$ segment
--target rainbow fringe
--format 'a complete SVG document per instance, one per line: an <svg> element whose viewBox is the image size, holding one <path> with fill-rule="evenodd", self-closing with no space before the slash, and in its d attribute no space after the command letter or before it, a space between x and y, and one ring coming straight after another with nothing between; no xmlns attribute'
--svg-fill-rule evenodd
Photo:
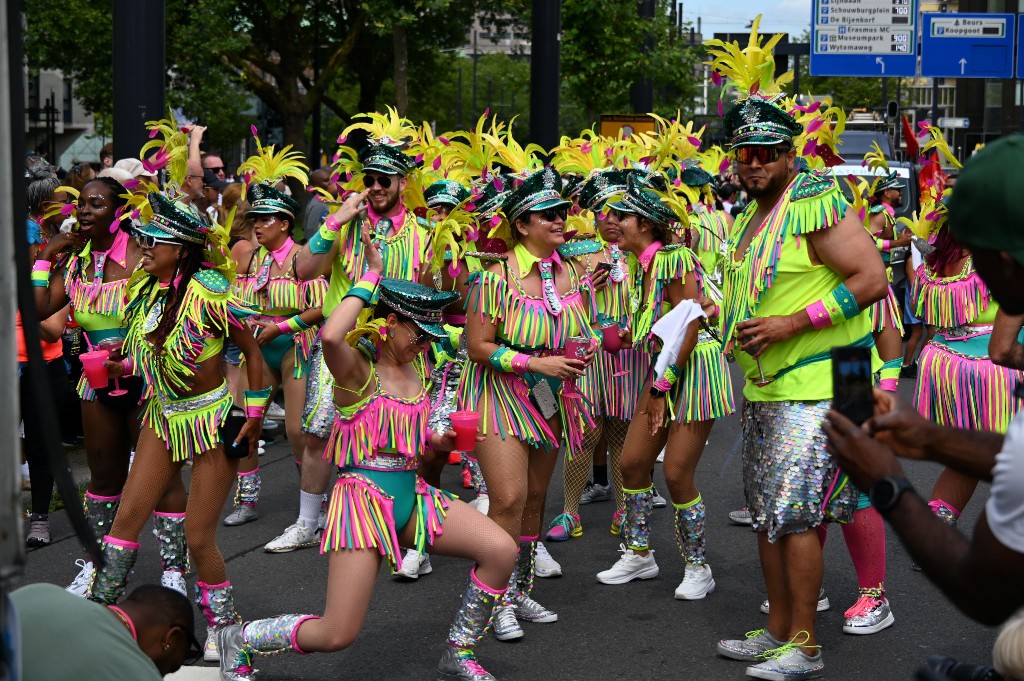
<svg viewBox="0 0 1024 681"><path fill-rule="evenodd" d="M1024 373L993 364L987 356L973 356L959 353L952 347L957 341L950 341L950 346L932 341L925 346L920 355L915 403L919 412L925 417L942 425L973 430L986 430L1003 433L1020 405L1014 397L1014 389L1019 381L1024 380ZM971 339L987 348L989 333L984 336Z"/></svg>
<svg viewBox="0 0 1024 681"><path fill-rule="evenodd" d="M382 251L385 270L383 276L418 282L421 266L429 261L429 235L426 229L421 225L412 211L408 209L403 227L388 239L375 239L374 242ZM337 257L344 266L344 271L352 282L358 282L364 271L363 245L361 241L361 221L353 220L344 227ZM407 233L412 230L412 239Z"/></svg>
<svg viewBox="0 0 1024 681"><path fill-rule="evenodd" d="M233 399L229 391L224 396L208 407L175 413L169 417L164 416L160 402L156 397L152 397L147 401L142 414L142 425L149 425L164 442L167 449L171 454L172 461L179 462L189 460L222 444L219 436L219 430L227 418L233 404ZM174 401L191 401L205 395L193 395ZM223 443L225 447L231 446L227 443ZM210 393L222 389L218 388Z"/></svg>
<svg viewBox="0 0 1024 681"><path fill-rule="evenodd" d="M929 325L945 328L953 328L970 323L979 317L989 306L989 292L984 282L973 268L973 263L969 260L959 274L952 277L938 277L923 264L917 270L917 275L911 283L911 299L915 301L915 315Z"/></svg>
<svg viewBox="0 0 1024 681"><path fill-rule="evenodd" d="M497 371L489 367L470 361L466 366L460 379L458 402L460 409L472 409L482 414L481 425L481 435L496 433L504 440L510 435L531 445L550 449L557 448L558 444L546 421L530 399L528 386L524 380L518 376ZM507 422L508 429L502 426Z"/></svg>
<svg viewBox="0 0 1024 681"><path fill-rule="evenodd" d="M603 351L598 352L594 361L587 369L583 378L577 382L578 389L594 407L592 414L595 418L600 416L614 418L627 421L632 419L647 377L652 361L650 353L630 348L621 350L616 355ZM620 376L614 375L625 372Z"/></svg>
<svg viewBox="0 0 1024 681"><path fill-rule="evenodd" d="M719 342L712 340L699 343L694 347L674 390L670 393L668 401L670 419L683 423L695 422L722 418L735 412L735 401L731 379L726 359Z"/></svg>
<svg viewBox="0 0 1024 681"><path fill-rule="evenodd" d="M127 288L130 277L111 282L100 283L98 293L92 279L86 276L93 268L88 244L82 252L71 256L67 259L64 271L64 288L74 310L99 315L122 318L125 308Z"/></svg>
<svg viewBox="0 0 1024 681"><path fill-rule="evenodd" d="M691 272L697 272L700 279L702 270L695 254L684 246L673 246L661 248L656 254L650 266L649 275L650 287L639 318L633 318L633 341L635 345L649 345L655 341L651 335L651 329L665 311L665 307L668 303L665 294L667 285L673 281L684 279Z"/></svg>
<svg viewBox="0 0 1024 681"><path fill-rule="evenodd" d="M421 553L425 552L427 544L433 544L437 536L443 535L443 523L447 513L449 502L458 498L454 494L435 488L417 476L416 483L416 493L417 497L414 511L416 522L413 548Z"/></svg>
<svg viewBox="0 0 1024 681"><path fill-rule="evenodd" d="M425 393L415 402L407 402L393 396L374 392L369 398L356 405L337 409L334 425L325 450L325 458L330 456L337 466L354 466L370 458L378 451L396 452L413 462L428 440L430 403Z"/></svg>
<svg viewBox="0 0 1024 681"><path fill-rule="evenodd" d="M893 289L889 285L886 297L872 304L869 311L873 333L879 333L888 328L896 329L902 337L904 330L901 317L898 311L900 308L895 296Z"/></svg>

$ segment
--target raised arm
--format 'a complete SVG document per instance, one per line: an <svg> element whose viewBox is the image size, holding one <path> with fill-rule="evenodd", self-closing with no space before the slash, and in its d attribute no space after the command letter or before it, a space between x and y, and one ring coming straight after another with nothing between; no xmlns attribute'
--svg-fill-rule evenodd
<svg viewBox="0 0 1024 681"><path fill-rule="evenodd" d="M68 304L69 300L65 290L63 272L51 272L53 263L60 252L70 248L75 244L76 238L70 233L59 233L53 237L39 253L33 267L32 280L34 297L38 315L43 319L49 318Z"/></svg>
<svg viewBox="0 0 1024 681"><path fill-rule="evenodd" d="M347 197L338 211L329 214L317 232L308 237L296 259L295 270L297 277L302 280L310 280L320 276L327 270L337 254L339 246L339 237L344 226L356 218L362 209L367 191L359 193L352 193Z"/></svg>

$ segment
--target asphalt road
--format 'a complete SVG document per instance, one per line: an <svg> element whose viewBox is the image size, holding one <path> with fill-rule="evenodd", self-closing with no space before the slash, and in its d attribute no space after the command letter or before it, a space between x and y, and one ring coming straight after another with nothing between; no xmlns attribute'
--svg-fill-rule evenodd
<svg viewBox="0 0 1024 681"><path fill-rule="evenodd" d="M738 447L739 421L735 415L715 425L698 472L698 483L708 508L707 539L717 590L703 601L675 601L672 594L682 575L682 563L675 549L670 510L656 510L652 539L662 574L656 579L619 586L599 585L594 574L611 566L618 556L619 539L608 533L613 504L599 503L582 507L583 537L547 546L563 566L563 577L537 581L535 599L560 614L557 624L524 624L526 637L512 644L485 638L478 651L482 664L500 680L743 679L746 664L715 657L715 642L764 626L765 618L757 608L765 595L752 532L728 523L726 512L743 505ZM872 681L912 679L915 669L931 654L945 654L977 662L988 661L996 630L973 623L954 609L920 572L912 572L908 556L894 535L889 535L887 589L897 623L874 636L853 636L842 633L843 611L856 601L858 584L840 531L833 531L826 547L825 586L833 607L820 615L817 628L829 679ZM264 679L399 680L430 680L470 568L462 560L434 557L432 574L411 583L394 582L383 569L361 639L350 649L331 655L284 655L257 659ZM275 556L261 548L297 516L297 476L286 444L270 447L261 461L263 484L259 521L237 528L220 527L218 538L242 614L248 619L283 613L317 613L322 612L328 562L314 548ZM73 562L82 555L63 513L52 515L54 544L29 552L25 581L67 584L78 571ZM160 580L155 543L147 529L131 584ZM939 472L929 464L911 464L906 467L913 483L926 495ZM962 518L961 527L972 528L989 490L982 484ZM546 507L549 519L562 510L561 468L559 464ZM461 491L455 466L447 467L442 481L449 489ZM211 678L212 668L190 678ZM902 389L909 396L912 383Z"/></svg>

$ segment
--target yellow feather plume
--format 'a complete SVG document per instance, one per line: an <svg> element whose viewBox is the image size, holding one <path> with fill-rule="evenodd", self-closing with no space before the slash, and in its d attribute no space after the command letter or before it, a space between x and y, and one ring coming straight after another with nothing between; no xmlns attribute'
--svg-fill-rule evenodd
<svg viewBox="0 0 1024 681"><path fill-rule="evenodd" d="M475 127L471 130L458 131L444 138L448 142L441 154L451 159L451 167L460 169L465 175L474 178L489 174L494 166L499 162L497 150L491 140L499 136L505 128L504 124L499 122L496 115L491 120L490 128L485 130L487 119L486 115L479 118Z"/></svg>
<svg viewBox="0 0 1024 681"><path fill-rule="evenodd" d="M706 43L707 50L712 59L704 63L709 65L722 76L729 80L738 91L738 98L743 99L755 95L768 100L783 95L783 87L792 81L794 75L792 71L787 71L776 80L775 75L775 62L772 50L784 34L776 34L762 45L762 37L758 33L761 14L753 20L751 33L746 47L741 49L738 42L726 43L715 38Z"/></svg>
<svg viewBox="0 0 1024 681"><path fill-rule="evenodd" d="M303 161L303 156L300 152L292 151L292 145L285 146L280 152L275 152L275 145L263 146L258 136L256 128L252 126L253 135L257 145L257 153L250 157L238 167L238 171L245 179L247 187L256 182L276 183L287 178L297 179L304 186L309 183L307 172L309 168Z"/></svg>
<svg viewBox="0 0 1024 681"><path fill-rule="evenodd" d="M512 170L513 174L523 179L544 166L543 156L546 151L539 145L533 142L523 146L513 137L512 128L515 118L510 121L507 129L498 134L485 133L484 138L494 147L501 162Z"/></svg>
<svg viewBox="0 0 1024 681"><path fill-rule="evenodd" d="M172 111L169 111L169 117L161 120L147 121L145 125L150 132L150 140L144 144L140 151L139 157L145 165L156 169L166 168L168 176L167 186L173 187L174 191L178 191L187 174L188 148L188 134L183 132ZM153 151L152 158L146 155Z"/></svg>
<svg viewBox="0 0 1024 681"><path fill-rule="evenodd" d="M949 148L942 131L934 126L928 125L923 127L931 139L923 147L921 151L923 156L925 152L936 149L943 158L952 166L958 170L963 168L963 166Z"/></svg>
<svg viewBox="0 0 1024 681"><path fill-rule="evenodd" d="M381 330L386 328L387 324L386 320L382 318L371 318L370 315L373 309L367 309L362 312L357 320L357 325L350 331L346 335L346 340L352 347L356 347L358 341L362 338L366 338L375 344L383 337Z"/></svg>
<svg viewBox="0 0 1024 681"><path fill-rule="evenodd" d="M421 132L410 120L400 116L395 108L388 106L385 114L374 112L357 114L352 118L359 118L368 120L353 123L344 129L339 142L343 145L352 130L364 130L373 142L391 145L403 145L410 144L419 138Z"/></svg>
<svg viewBox="0 0 1024 681"><path fill-rule="evenodd" d="M76 216L77 208L77 201L80 195L79 190L69 186L60 185L56 188L53 193L64 192L70 197L74 199L74 201L64 204L53 203L43 214L44 219L49 219L54 218L60 215L66 218ZM72 206L66 214L64 210L66 206Z"/></svg>

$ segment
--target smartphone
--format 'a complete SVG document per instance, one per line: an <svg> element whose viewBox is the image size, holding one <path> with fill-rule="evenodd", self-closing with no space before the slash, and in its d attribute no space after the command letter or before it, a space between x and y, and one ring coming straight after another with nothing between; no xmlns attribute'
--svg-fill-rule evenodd
<svg viewBox="0 0 1024 681"><path fill-rule="evenodd" d="M857 346L834 347L831 352L833 384L833 408L858 425L862 424L873 415L874 400L873 395L873 375L871 363L871 349Z"/></svg>
<svg viewBox="0 0 1024 681"><path fill-rule="evenodd" d="M595 267L595 271L604 271L609 272L612 270L613 266L611 263L603 262L599 262Z"/></svg>

